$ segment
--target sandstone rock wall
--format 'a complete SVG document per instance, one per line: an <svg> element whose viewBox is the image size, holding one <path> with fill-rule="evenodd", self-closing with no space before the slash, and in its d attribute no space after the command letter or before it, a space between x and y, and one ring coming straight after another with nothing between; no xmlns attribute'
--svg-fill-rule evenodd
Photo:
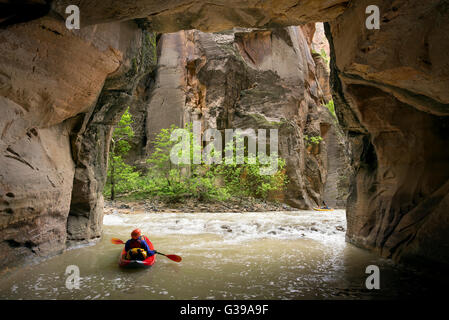
<svg viewBox="0 0 449 320"><path fill-rule="evenodd" d="M449 263L448 213L449 203L449 150L448 145L449 95L449 8L446 1L361 1L356 2L342 15L330 24L327 31L333 45L332 79L339 120L351 138L354 148L353 163L356 173L347 207L348 224L347 239L354 244L377 251L382 255L399 260L427 261ZM363 10L370 4L378 5L382 14L380 30L369 30L360 27L364 22Z"/></svg>
<svg viewBox="0 0 449 320"><path fill-rule="evenodd" d="M82 117L79 129L72 134L72 150L74 159L76 163L76 170L70 211L67 223L68 239L80 241L100 237L102 229L103 207L103 198L102 193L106 179L106 173L108 160L109 144L113 128L118 122L121 116L134 100L136 89L141 80L152 71L156 63L156 35L146 29L146 27L132 22L125 22L117 26L118 35L117 50L123 51L124 59L119 69L107 78L97 102L93 109Z"/></svg>
<svg viewBox="0 0 449 320"><path fill-rule="evenodd" d="M348 159L343 149L347 147L342 133L336 134L336 121L322 104L327 102L317 78L319 68L325 70L320 79L323 83L328 82L328 71L321 57L312 57L308 42L301 27L291 27L286 29L268 30L237 29L218 33L205 33L193 30L162 35L159 44L159 60L155 75L155 82L149 94L146 109L146 156L152 153L151 142L159 131L174 124L179 126L195 120L201 122L203 131L209 128L226 129L243 129L246 133L250 129L279 129L280 156L287 160L287 172L290 181L287 192L273 196L294 206L306 209L321 204L324 194L330 204L337 205L338 190L331 190L338 185L335 181L324 187L329 173L336 182L344 170L341 161ZM326 139L318 146L308 146L304 136L322 136ZM345 192L342 193L338 206L344 206ZM327 154L326 150L331 143L336 143L331 153ZM135 112L138 118L144 106ZM338 161L333 159L338 153ZM330 165L332 172L327 171Z"/></svg>
<svg viewBox="0 0 449 320"><path fill-rule="evenodd" d="M65 250L67 239L86 240L100 236L101 232L103 205L101 193L104 182L110 133L133 94L135 80L150 70L155 60L154 42L149 39L149 32L145 31L134 22L114 23L83 28L79 31L69 32L61 20L47 16L24 24L16 24L0 30L0 102L2 113L0 145L0 201L1 205L0 246L1 266L17 261L21 257L31 258L50 255Z"/></svg>
<svg viewBox="0 0 449 320"><path fill-rule="evenodd" d="M147 142L145 149L147 155L152 153L153 149L152 142L161 129L168 128L173 124L179 127L183 127L184 106L186 102L186 70L185 66L186 56L186 45L185 32L174 33L162 35L159 42L158 63L155 73L155 82L149 94L149 100L145 106L146 118L146 131L145 133Z"/></svg>
<svg viewBox="0 0 449 320"><path fill-rule="evenodd" d="M216 0L212 1L200 0L195 1L187 0L142 0L134 1L112 0L107 1L99 0L54 0L52 4L53 10L65 17L65 8L69 5L78 5L83 15L83 24L88 25L116 21L124 21L139 18L147 18L154 30L164 33L176 32L180 30L198 29L207 32L229 30L236 26L243 27L255 27L260 28L299 25L313 21L327 21L333 19L343 12L348 5L349 0L328 0L324 1L308 0Z"/></svg>

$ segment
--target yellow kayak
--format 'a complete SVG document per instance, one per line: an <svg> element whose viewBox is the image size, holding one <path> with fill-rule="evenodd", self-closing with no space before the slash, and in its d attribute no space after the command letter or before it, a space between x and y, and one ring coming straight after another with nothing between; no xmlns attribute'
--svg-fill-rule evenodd
<svg viewBox="0 0 449 320"><path fill-rule="evenodd" d="M334 209L330 208L328 209L320 208L313 208L313 210L318 211L331 211Z"/></svg>

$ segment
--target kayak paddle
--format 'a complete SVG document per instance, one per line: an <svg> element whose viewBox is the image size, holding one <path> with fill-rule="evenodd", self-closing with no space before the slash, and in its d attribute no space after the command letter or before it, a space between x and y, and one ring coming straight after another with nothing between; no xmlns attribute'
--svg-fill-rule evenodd
<svg viewBox="0 0 449 320"><path fill-rule="evenodd" d="M171 254L169 255L164 254L157 251L154 252L161 255L162 255L168 258L173 261L177 262L181 262L182 260L182 258L180 256ZM126 244L123 241L117 238L112 238L111 241L111 243L116 244Z"/></svg>
<svg viewBox="0 0 449 320"><path fill-rule="evenodd" d="M112 238L111 241L111 243L116 244L125 244L123 241L117 238Z"/></svg>
<svg viewBox="0 0 449 320"><path fill-rule="evenodd" d="M157 251L154 252L161 255L162 255L172 260L173 261L177 262L181 262L182 258L180 256L171 254L172 255L168 255L161 253Z"/></svg>

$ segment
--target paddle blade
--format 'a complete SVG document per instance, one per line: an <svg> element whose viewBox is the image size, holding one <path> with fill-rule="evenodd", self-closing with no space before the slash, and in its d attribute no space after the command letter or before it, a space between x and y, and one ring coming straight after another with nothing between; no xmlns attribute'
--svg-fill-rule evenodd
<svg viewBox="0 0 449 320"><path fill-rule="evenodd" d="M111 243L116 244L123 244L125 243L121 240L117 238L112 238L111 241Z"/></svg>
<svg viewBox="0 0 449 320"><path fill-rule="evenodd" d="M176 262L181 262L182 260L182 258L180 256L176 255L164 255L168 258Z"/></svg>

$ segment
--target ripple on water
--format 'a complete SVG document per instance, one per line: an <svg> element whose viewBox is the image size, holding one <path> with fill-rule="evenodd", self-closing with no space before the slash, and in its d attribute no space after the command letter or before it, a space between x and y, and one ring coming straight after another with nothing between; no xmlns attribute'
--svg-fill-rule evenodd
<svg viewBox="0 0 449 320"><path fill-rule="evenodd" d="M378 258L345 244L345 210L336 210L330 213L310 211L251 213L186 213L120 214L104 215L104 237L97 245L69 251L48 261L19 271L9 279L2 279L0 286L0 298L9 299L210 299L260 299L341 298L366 296L366 292L360 285L364 283L366 265L384 263ZM181 255L184 259L179 265L161 257L151 269L141 270L122 270L116 265L121 246L115 246L108 241L112 237L127 237L134 227L140 227L144 233L148 234L159 251ZM65 267L72 264L80 266L81 275L80 290L68 290L65 286ZM392 270L393 279L399 279Z"/></svg>
<svg viewBox="0 0 449 320"><path fill-rule="evenodd" d="M318 241L324 244L332 244L333 247L344 246L344 238L346 222L344 210L336 210L329 213L311 211L248 213L158 213L125 215L127 214L105 215L104 224L109 226L138 227L145 232L155 236L178 235L200 235L209 234L219 236L215 241L208 239L207 243L191 243L190 248L209 246L215 248L221 244L239 244L246 241L265 239L293 240L298 239L310 239Z"/></svg>

